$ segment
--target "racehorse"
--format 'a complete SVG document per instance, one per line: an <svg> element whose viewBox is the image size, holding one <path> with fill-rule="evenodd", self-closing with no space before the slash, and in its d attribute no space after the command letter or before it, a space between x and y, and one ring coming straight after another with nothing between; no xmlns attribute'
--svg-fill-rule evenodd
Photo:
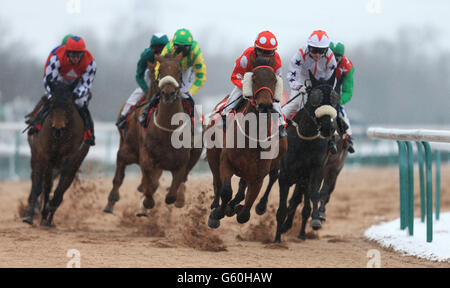
<svg viewBox="0 0 450 288"><path fill-rule="evenodd" d="M175 56L167 55L163 58L159 56L154 57L160 63L159 72L160 81L158 85L160 92L160 100L159 107L151 115L147 129L139 125L130 126L127 133L137 133L137 138L125 137L122 130L120 146L117 156L116 172L113 181L113 187L108 198L108 203L104 211L112 214L114 205L119 199L119 188L123 182L125 167L135 162L141 167L142 175L141 188L144 196L138 216L147 216L147 210L154 207L153 195L159 185L159 179L163 170L170 171L173 179L165 200L166 204L173 204L180 209L185 204L184 193L188 174L200 158L202 149L193 147L174 148L171 142L172 134L177 132L191 122L185 122L179 126L172 124L172 117L179 113L184 113L183 105L180 92L181 78L180 62L182 54ZM138 121L136 116L134 121Z"/></svg>
<svg viewBox="0 0 450 288"><path fill-rule="evenodd" d="M49 100L49 110L48 115L43 122L39 132L28 136L28 142L31 149L31 174L32 186L28 201L28 209L23 221L29 224L33 224L33 219L38 198L42 192L44 197L41 224L50 227L52 226L53 218L56 211L63 199L64 194L71 184L78 170L89 150L90 146L83 141L84 131L83 121L73 102L72 92L76 84L68 85L59 82L50 84L51 91L53 96ZM49 202L49 197L52 187L54 174L59 174L59 181L51 199Z"/></svg>
<svg viewBox="0 0 450 288"><path fill-rule="evenodd" d="M250 96L245 105L237 108L237 113L244 115L257 115L255 132L265 130L265 135L270 135L265 139L256 139L250 136L251 132L250 125L241 126L237 114L232 121L228 121L231 125L226 134L231 134L234 138L234 143L227 143L228 136L221 132L215 134L215 137L223 137L223 147L207 147L207 159L213 175L214 197L208 222L209 227L217 229L220 225L220 221L225 215L230 216L237 214L237 221L242 224L247 222L250 218L250 210L261 188L263 180L272 168L278 164L279 160L287 150L287 141L286 137L279 139L278 134L271 130L272 122L273 102L282 89L282 80L273 72L274 61L261 58L255 60L251 59L249 64L254 68L252 73L246 73L243 80L244 96ZM232 197L231 179L234 174L247 181L248 187L244 206L240 205L232 206L230 201ZM264 142L272 141L275 145L278 153L271 159L263 159L261 152L268 150L262 147ZM239 147L236 140L243 135L246 142L244 147ZM256 147L251 148L250 141L257 142ZM209 126L208 130L216 124L214 120ZM261 120L261 116L266 116L267 121Z"/></svg>
<svg viewBox="0 0 450 288"><path fill-rule="evenodd" d="M312 216L310 226L315 230L320 229L322 225L318 206L319 200L326 200L326 190L322 190L323 195L318 191L324 178L325 167L329 158L328 146L331 137L334 137L335 127L335 120L340 99L340 95L333 90L336 70L328 80L317 80L310 71L311 88L306 102L303 107L293 119L293 125L288 128L288 151L281 161L279 178L280 194L279 207L277 211L277 228L275 242L281 242L281 233L287 232L291 227L297 206L304 200L304 206L302 212L302 226L298 237L303 240L307 238L305 230L308 219ZM286 205L289 189L292 184L296 184L295 190L287 208ZM311 216L311 201L314 208Z"/></svg>

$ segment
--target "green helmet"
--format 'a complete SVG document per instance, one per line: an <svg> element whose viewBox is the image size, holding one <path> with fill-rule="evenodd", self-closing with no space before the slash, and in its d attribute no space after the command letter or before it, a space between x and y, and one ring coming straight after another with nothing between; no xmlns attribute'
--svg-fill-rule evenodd
<svg viewBox="0 0 450 288"><path fill-rule="evenodd" d="M332 41L330 44L330 48L336 56L337 55L343 56L345 51L345 48L343 44L339 42L336 43L336 46Z"/></svg>
<svg viewBox="0 0 450 288"><path fill-rule="evenodd" d="M179 45L192 45L193 43L193 37L190 31L186 29L183 28L176 31L173 38L173 43Z"/></svg>
<svg viewBox="0 0 450 288"><path fill-rule="evenodd" d="M70 38L75 36L71 34L67 34L66 37L65 35L62 41L61 45L65 45L67 41L69 38Z"/></svg>
<svg viewBox="0 0 450 288"><path fill-rule="evenodd" d="M150 46L165 46L169 41L167 35L163 33L154 33L152 37L150 42Z"/></svg>

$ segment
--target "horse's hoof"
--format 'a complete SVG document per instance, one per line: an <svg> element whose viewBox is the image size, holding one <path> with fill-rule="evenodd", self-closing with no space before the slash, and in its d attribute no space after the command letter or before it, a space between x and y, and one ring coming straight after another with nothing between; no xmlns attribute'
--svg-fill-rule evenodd
<svg viewBox="0 0 450 288"><path fill-rule="evenodd" d="M45 221L42 223L41 222L41 226L45 228L56 228L56 226L51 223L53 222Z"/></svg>
<svg viewBox="0 0 450 288"><path fill-rule="evenodd" d="M244 211L240 212L237 216L237 219L238 223L243 224L249 221L250 217L250 212L248 211Z"/></svg>
<svg viewBox="0 0 450 288"><path fill-rule="evenodd" d="M224 218L225 215L223 209L222 211L221 207L217 207L219 208L215 208L211 210L211 217L214 219L219 220L223 218Z"/></svg>
<svg viewBox="0 0 450 288"><path fill-rule="evenodd" d="M240 214L243 208L243 205L239 204L237 204L236 206L235 204L234 210L235 214Z"/></svg>
<svg viewBox="0 0 450 288"><path fill-rule="evenodd" d="M208 226L213 229L217 229L220 225L220 220L216 219L215 220L212 216L211 218L212 214L208 219Z"/></svg>
<svg viewBox="0 0 450 288"><path fill-rule="evenodd" d="M258 216L259 215L264 215L266 211L266 204L261 202L255 207L255 210Z"/></svg>
<svg viewBox="0 0 450 288"><path fill-rule="evenodd" d="M231 217L235 215L235 213L236 213L234 208L233 208L229 205L227 205L225 210L225 214L227 217Z"/></svg>
<svg viewBox="0 0 450 288"><path fill-rule="evenodd" d="M290 229L292 226L292 225L286 222L284 222L281 228L281 233L283 234L290 230Z"/></svg>
<svg viewBox="0 0 450 288"><path fill-rule="evenodd" d="M23 222L29 224L29 225L33 225L33 216L25 216L22 220Z"/></svg>
<svg viewBox="0 0 450 288"><path fill-rule="evenodd" d="M298 239L305 241L306 239L306 234L302 233L298 236Z"/></svg>
<svg viewBox="0 0 450 288"><path fill-rule="evenodd" d="M184 200L182 201L176 201L174 205L175 205L176 208L183 208L185 206L185 202Z"/></svg>
<svg viewBox="0 0 450 288"><path fill-rule="evenodd" d="M322 223L320 219L312 219L310 223L310 227L314 230L316 231L321 229L322 227Z"/></svg>
<svg viewBox="0 0 450 288"><path fill-rule="evenodd" d="M113 206L112 206L108 204L104 209L103 212L111 214L113 214L114 210Z"/></svg>
<svg viewBox="0 0 450 288"><path fill-rule="evenodd" d="M326 221L326 213L324 212L319 212L319 219L322 221Z"/></svg>
<svg viewBox="0 0 450 288"><path fill-rule="evenodd" d="M170 195L166 196L165 201L167 205L168 205L172 204L176 202L177 198L176 196L168 196Z"/></svg>

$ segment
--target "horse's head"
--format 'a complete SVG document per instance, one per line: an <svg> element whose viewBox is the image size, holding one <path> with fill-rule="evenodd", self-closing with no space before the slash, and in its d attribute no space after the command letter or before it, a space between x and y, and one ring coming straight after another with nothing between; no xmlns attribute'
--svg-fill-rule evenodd
<svg viewBox="0 0 450 288"><path fill-rule="evenodd" d="M250 98L252 104L259 112L268 113L272 112L273 108L273 103L276 93L278 80L273 68L275 63L274 58L267 58L259 57L254 60L250 59L250 63L254 68L252 73L246 73L244 79L243 90L244 97Z"/></svg>
<svg viewBox="0 0 450 288"><path fill-rule="evenodd" d="M336 71L334 71L331 77L327 80L321 79L317 80L311 72L309 71L311 83L307 101L305 107L309 114L314 120L319 127L320 132L322 136L327 137L331 136L334 132L334 127L331 122L337 117L337 112L340 101L340 96L333 88L335 80Z"/></svg>
<svg viewBox="0 0 450 288"><path fill-rule="evenodd" d="M60 137L63 133L64 129L66 129L70 120L71 120L71 115L73 111L73 91L77 83L75 81L72 85L68 85L58 82L50 84L50 87L52 92L52 96L49 101L50 101L49 118L51 122L51 127L53 131L53 135L56 137Z"/></svg>
<svg viewBox="0 0 450 288"><path fill-rule="evenodd" d="M160 76L159 85L162 102L167 103L172 103L181 98L180 97L181 73L180 61L183 55L180 53L175 56L168 54L163 57L158 56L160 55L155 56L156 61L160 62L159 71L159 78Z"/></svg>

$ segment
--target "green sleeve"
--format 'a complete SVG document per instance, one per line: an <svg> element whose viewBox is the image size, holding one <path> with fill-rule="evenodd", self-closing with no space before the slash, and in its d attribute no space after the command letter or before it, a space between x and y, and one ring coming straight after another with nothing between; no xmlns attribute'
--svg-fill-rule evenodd
<svg viewBox="0 0 450 288"><path fill-rule="evenodd" d="M346 75L344 79L342 87L341 100L341 105L343 105L350 101L352 97L353 93L353 81L354 67L351 68L351 69Z"/></svg>
<svg viewBox="0 0 450 288"><path fill-rule="evenodd" d="M147 62L149 62L153 63L154 61L154 54L151 49L147 48L142 52L139 62L138 60L136 75L136 80L139 86L144 92L145 93L147 93L148 89L148 85L144 78L146 69L148 68Z"/></svg>

